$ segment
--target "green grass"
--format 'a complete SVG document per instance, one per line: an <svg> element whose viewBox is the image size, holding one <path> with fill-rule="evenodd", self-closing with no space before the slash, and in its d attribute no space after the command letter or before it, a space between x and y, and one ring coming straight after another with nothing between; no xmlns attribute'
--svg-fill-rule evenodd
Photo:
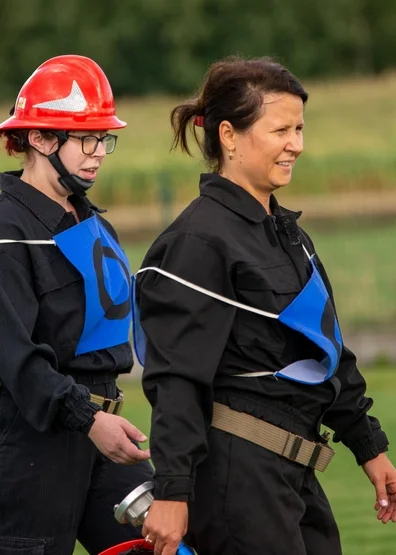
<svg viewBox="0 0 396 555"><path fill-rule="evenodd" d="M376 328L396 330L396 261L393 255L396 247L396 224L377 227L370 226L348 229L333 229L325 231L312 230L312 235L316 249L325 266L333 287L338 313L343 328L355 330L359 328L371 329Z"/></svg>
<svg viewBox="0 0 396 555"><path fill-rule="evenodd" d="M395 525L389 524L385 526L376 520L376 514L373 508L375 497L374 489L361 470L356 465L353 457L347 449L338 443L336 447L337 454L332 463L323 475L318 473L333 508L341 533L344 555L390 555L394 553ZM372 413L379 418L392 444L396 445L396 415L394 408L396 401L396 368L387 370L374 368L363 371L368 384L368 393L376 399ZM150 409L142 394L140 383L133 381L124 381L121 386L124 391L126 399L124 414L127 418L145 432L149 433L149 417ZM75 555L82 555L86 553L78 544L75 551ZM396 452L394 451L389 454L391 459L396 464Z"/></svg>
<svg viewBox="0 0 396 555"><path fill-rule="evenodd" d="M322 83L305 83L310 95L305 114L305 152L297 164L292 185L287 190L287 195L328 192L335 192L346 189L386 189L392 187L396 176L396 76L391 74L373 78L363 78L347 81L334 81ZM120 100L117 104L119 116L128 122L128 128L119 132L119 140L116 152L107 159L92 196L98 203L144 203L158 200L160 183L169 178L176 200L188 200L195 195L197 175L204 167L199 155L193 160L177 152L169 153L172 137L169 121L170 110L182 99L149 97L137 100ZM7 160L5 154L0 154L0 170L18 166L18 162ZM0 112L6 118L9 106L3 106Z"/></svg>

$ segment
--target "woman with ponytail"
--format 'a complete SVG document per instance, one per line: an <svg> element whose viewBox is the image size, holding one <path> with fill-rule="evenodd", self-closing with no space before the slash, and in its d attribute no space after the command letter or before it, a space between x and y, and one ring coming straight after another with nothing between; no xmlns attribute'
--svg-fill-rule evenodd
<svg viewBox="0 0 396 555"><path fill-rule="evenodd" d="M154 544L154 554L173 555L181 538L201 555L341 555L340 537L332 512L314 470L325 471L335 452L328 444L329 434L321 435L321 423L334 430L334 442L343 441L375 486L377 517L383 522L396 521L396 472L386 455L388 441L377 419L367 415L373 401L365 395L365 381L357 368L355 356L343 344L330 284L310 237L299 225L300 214L279 206L275 193L289 185L296 162L303 151L304 107L309 96L297 78L281 65L268 58L249 59L231 58L212 65L196 98L173 108L171 119L174 131L174 145L190 155L190 130L201 149L210 171L200 176L200 194L156 240L146 256L136 282L141 326L137 350L144 366L143 389L152 407L151 453L155 468L154 500L142 530Z"/></svg>

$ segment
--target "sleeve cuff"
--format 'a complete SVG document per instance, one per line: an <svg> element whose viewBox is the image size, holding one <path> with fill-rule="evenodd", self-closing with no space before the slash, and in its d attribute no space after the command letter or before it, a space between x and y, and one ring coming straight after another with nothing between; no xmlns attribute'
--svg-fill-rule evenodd
<svg viewBox="0 0 396 555"><path fill-rule="evenodd" d="M190 477L176 477L158 476L156 475L154 479L154 499L159 500L183 501L187 502L193 499L194 480Z"/></svg>
<svg viewBox="0 0 396 555"><path fill-rule="evenodd" d="M70 432L74 432L78 431L83 433L88 434L94 422L94 416L101 408L100 406L90 401L90 396L88 388L80 384L73 388L69 396L59 411L57 419L57 427Z"/></svg>
<svg viewBox="0 0 396 555"><path fill-rule="evenodd" d="M381 429L370 437L366 437L360 440L348 442L344 441L343 443L351 450L355 457L358 465L361 465L370 460L387 451L389 443L386 435Z"/></svg>

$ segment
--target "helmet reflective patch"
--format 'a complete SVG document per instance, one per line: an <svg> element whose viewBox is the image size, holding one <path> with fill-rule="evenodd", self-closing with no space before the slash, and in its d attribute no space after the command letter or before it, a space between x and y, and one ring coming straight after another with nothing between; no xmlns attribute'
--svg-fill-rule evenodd
<svg viewBox="0 0 396 555"><path fill-rule="evenodd" d="M22 97L21 96L18 100L17 104L17 108L24 109L26 104L26 98Z"/></svg>
<svg viewBox="0 0 396 555"><path fill-rule="evenodd" d="M79 112L84 110L87 106L87 102L79 86L76 81L73 81L71 91L69 95L65 98L48 101L33 105L33 108L43 108L51 110L55 110L67 112Z"/></svg>

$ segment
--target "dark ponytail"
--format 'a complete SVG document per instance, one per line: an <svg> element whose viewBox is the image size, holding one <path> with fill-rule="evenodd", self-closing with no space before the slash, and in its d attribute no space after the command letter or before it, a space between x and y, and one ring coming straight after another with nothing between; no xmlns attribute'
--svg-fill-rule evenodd
<svg viewBox="0 0 396 555"><path fill-rule="evenodd" d="M174 137L171 149L181 148L182 152L185 152L191 156L191 152L188 144L187 133L189 129L199 146L201 146L196 132L194 121L197 115L199 115L199 99L196 99L177 106L171 111L170 119L174 134Z"/></svg>
<svg viewBox="0 0 396 555"><path fill-rule="evenodd" d="M171 121L174 133L172 148L180 147L182 151L192 155L188 145L187 130L191 131L211 169L216 172L220 169L222 161L222 154L219 136L219 124L225 120L229 121L238 132L243 132L249 129L260 116L265 94L270 93L286 93L299 96L305 104L309 96L295 76L286 68L269 57L246 59L239 57L230 57L211 65L205 77L201 88L196 98L179 105L174 108L171 113ZM199 126L204 128L203 141L198 137L194 123L196 116L200 116Z"/></svg>

